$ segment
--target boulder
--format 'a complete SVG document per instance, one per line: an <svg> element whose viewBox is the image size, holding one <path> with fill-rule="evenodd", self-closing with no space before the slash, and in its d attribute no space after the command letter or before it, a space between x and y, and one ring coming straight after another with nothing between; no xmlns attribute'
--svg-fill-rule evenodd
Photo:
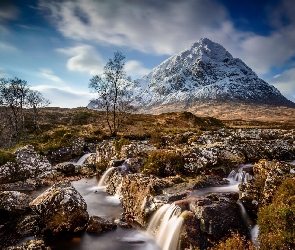
<svg viewBox="0 0 295 250"><path fill-rule="evenodd" d="M34 151L34 146L28 145L18 149L15 153L16 161L17 162L13 163L9 162L4 165L0 167L0 184L15 182L20 181L25 181L28 179L32 179L36 180L36 185L41 185L45 184L50 180L55 180L57 176L56 171L52 167L52 166L49 162L45 157L38 154Z"/></svg>
<svg viewBox="0 0 295 250"><path fill-rule="evenodd" d="M248 230L243 221L240 208L236 201L237 196L230 193L218 194L208 194L206 197L191 198L186 200L175 202L175 204L179 206L184 210L190 210L184 217L184 222L182 227L180 240L181 242L181 249L185 249L191 246L198 249L206 249L223 238L231 235L231 231L238 232L242 235L247 235L249 234Z"/></svg>
<svg viewBox="0 0 295 250"><path fill-rule="evenodd" d="M74 232L82 230L87 224L88 218L87 206L83 198L71 184L70 182L59 182L47 190L31 202L30 205L31 209L38 215L40 216L48 231L53 234L58 234L66 232Z"/></svg>
<svg viewBox="0 0 295 250"><path fill-rule="evenodd" d="M33 199L33 198L23 193L21 193L17 191L0 191L0 210L16 214L21 214L26 212L30 209L29 204Z"/></svg>
<svg viewBox="0 0 295 250"><path fill-rule="evenodd" d="M109 221L108 220L98 216L91 216L89 220L88 227L86 228L86 232L91 233L100 233L102 232L115 230L117 227L118 226L114 223Z"/></svg>

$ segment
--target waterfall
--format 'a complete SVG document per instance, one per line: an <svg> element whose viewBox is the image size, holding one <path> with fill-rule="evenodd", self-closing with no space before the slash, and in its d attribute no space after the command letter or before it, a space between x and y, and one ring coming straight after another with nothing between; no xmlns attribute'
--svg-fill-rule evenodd
<svg viewBox="0 0 295 250"><path fill-rule="evenodd" d="M84 163L86 160L88 158L95 153L89 153L84 155L74 164L76 165L80 165L84 164Z"/></svg>
<svg viewBox="0 0 295 250"><path fill-rule="evenodd" d="M233 170L232 170L228 176L229 179L232 179L238 182L245 182L249 180L253 179L253 176L243 170L243 167L242 167L237 170L239 171Z"/></svg>
<svg viewBox="0 0 295 250"><path fill-rule="evenodd" d="M244 206L240 200L237 201L237 202L241 209L241 212L243 220L245 224L249 231L251 238L252 243L255 245L257 245L258 230L258 225L253 222L249 216Z"/></svg>
<svg viewBox="0 0 295 250"><path fill-rule="evenodd" d="M112 167L110 168L104 172L103 176L101 177L99 182L98 185L99 187L103 187L106 186L105 180L106 182L107 177L109 177L109 175L110 175L112 171L115 167Z"/></svg>
<svg viewBox="0 0 295 250"><path fill-rule="evenodd" d="M161 207L161 208L156 211L151 220L147 229L148 234L155 234L156 239L157 243L161 248L163 250L176 250L178 246L179 236L183 221L183 213L181 215L181 208L173 203L172 205L166 204Z"/></svg>

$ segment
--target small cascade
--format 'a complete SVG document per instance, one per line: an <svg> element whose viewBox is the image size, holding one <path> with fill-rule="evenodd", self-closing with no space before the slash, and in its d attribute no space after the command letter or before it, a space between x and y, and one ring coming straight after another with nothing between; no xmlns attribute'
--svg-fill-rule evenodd
<svg viewBox="0 0 295 250"><path fill-rule="evenodd" d="M111 173L112 171L115 167L112 167L110 168L106 171L105 172L102 177L101 177L99 182L98 185L100 187L105 187L106 185L106 183L105 182L108 177Z"/></svg>
<svg viewBox="0 0 295 250"><path fill-rule="evenodd" d="M233 170L232 170L228 176L228 179L233 179L234 181L241 182L245 182L249 180L253 179L253 176L243 170L243 167L242 167L237 170L239 171Z"/></svg>
<svg viewBox="0 0 295 250"><path fill-rule="evenodd" d="M243 220L245 224L249 231L251 238L252 243L255 245L257 245L258 229L258 225L254 223L250 217L249 216L244 206L240 200L237 201L237 202L241 209L241 212Z"/></svg>
<svg viewBox="0 0 295 250"><path fill-rule="evenodd" d="M178 246L179 236L183 221L183 213L186 212L181 213L181 208L173 203L172 205L167 204L163 205L160 209L158 209L152 218L146 231L150 234L155 234L156 239L157 243L161 248L163 250L176 250Z"/></svg>
<svg viewBox="0 0 295 250"><path fill-rule="evenodd" d="M95 153L89 153L84 155L74 164L76 165L80 165L84 164L84 163L86 160L87 159L92 155Z"/></svg>

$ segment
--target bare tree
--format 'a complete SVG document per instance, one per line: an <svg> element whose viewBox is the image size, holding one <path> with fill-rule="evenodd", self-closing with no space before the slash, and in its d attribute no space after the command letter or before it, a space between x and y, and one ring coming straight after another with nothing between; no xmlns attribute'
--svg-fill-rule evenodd
<svg viewBox="0 0 295 250"><path fill-rule="evenodd" d="M40 92L33 90L30 89L28 92L27 96L26 101L27 108L31 109L32 116L33 120L34 132L37 133L40 131L39 124L39 112L40 108L41 108L47 107L50 103L50 101L48 99L44 98L42 94Z"/></svg>
<svg viewBox="0 0 295 250"><path fill-rule="evenodd" d="M104 69L103 74L93 76L90 80L89 87L92 91L98 93L98 98L95 102L99 110L105 111L106 116L105 116L108 127L110 131L110 136L116 136L119 128L121 127L123 121L129 113L133 111L134 109L131 104L132 92L128 88L128 86L131 82L131 78L127 77L126 73L124 69L125 65L124 61L125 57L121 52L114 52L114 59L109 59L109 62L105 65Z"/></svg>
<svg viewBox="0 0 295 250"><path fill-rule="evenodd" d="M14 141L18 141L24 136L26 119L27 119L25 109L32 108L33 111L34 123L37 127L38 112L38 108L48 106L48 101L39 92L31 90L29 86L26 81L15 77L16 78L11 79L7 79L3 78L0 79L0 120L1 118L0 135L2 140L2 144L10 144ZM8 141L7 143L4 141Z"/></svg>

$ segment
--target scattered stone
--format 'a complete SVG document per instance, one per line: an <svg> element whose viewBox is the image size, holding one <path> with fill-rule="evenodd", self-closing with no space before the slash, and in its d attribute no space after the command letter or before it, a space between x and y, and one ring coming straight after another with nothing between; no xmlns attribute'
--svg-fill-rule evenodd
<svg viewBox="0 0 295 250"><path fill-rule="evenodd" d="M102 232L115 230L117 227L117 225L116 224L98 216L91 216L89 220L88 227L86 228L86 232L91 233L100 233Z"/></svg>

